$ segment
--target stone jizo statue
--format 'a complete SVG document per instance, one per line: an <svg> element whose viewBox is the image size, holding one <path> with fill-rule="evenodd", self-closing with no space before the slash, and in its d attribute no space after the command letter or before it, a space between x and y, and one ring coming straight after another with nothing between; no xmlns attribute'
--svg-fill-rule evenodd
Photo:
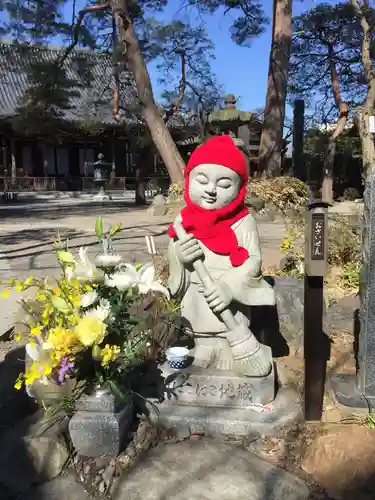
<svg viewBox="0 0 375 500"><path fill-rule="evenodd" d="M171 295L181 301L181 311L195 340L194 364L200 367L233 370L243 375L266 376L271 369L272 360L269 348L259 345L249 328L252 306L275 304L275 293L271 286L261 277L261 255L258 232L255 221L244 204L248 179L248 174L245 157L229 136L218 136L210 139L193 152L185 170L185 207L169 230L171 239L168 252L170 270L169 285ZM207 272L211 279L205 287L202 282L197 263ZM222 321L229 315L232 321ZM182 228L177 230L180 223Z"/></svg>

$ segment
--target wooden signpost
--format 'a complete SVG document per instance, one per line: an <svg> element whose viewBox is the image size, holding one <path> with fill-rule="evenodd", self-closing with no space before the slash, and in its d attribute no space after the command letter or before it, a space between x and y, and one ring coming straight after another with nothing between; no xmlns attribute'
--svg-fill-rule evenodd
<svg viewBox="0 0 375 500"><path fill-rule="evenodd" d="M328 233L328 203L319 200L311 202L308 206L306 214L305 261L304 294L304 359L305 363L304 384L304 410L305 420L310 421L321 420L324 396L326 372L326 365L329 358L329 340L323 329L324 299L324 277L327 269Z"/></svg>

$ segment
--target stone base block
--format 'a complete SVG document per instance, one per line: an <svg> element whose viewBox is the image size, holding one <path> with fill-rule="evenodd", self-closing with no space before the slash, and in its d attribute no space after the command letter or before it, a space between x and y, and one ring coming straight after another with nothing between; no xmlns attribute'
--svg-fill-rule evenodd
<svg viewBox="0 0 375 500"><path fill-rule="evenodd" d="M124 405L116 407L113 396L107 394L97 398L97 404L95 408L95 396L91 397L83 398L78 409L69 422L69 432L72 443L75 449L78 454L87 457L101 457L105 456L114 457L119 453L122 447L124 440L132 422L133 410L133 405L132 401Z"/></svg>
<svg viewBox="0 0 375 500"><path fill-rule="evenodd" d="M97 201L101 202L104 201L108 201L112 199L111 196L106 193L100 193L100 192L94 195L93 196L93 201Z"/></svg>
<svg viewBox="0 0 375 500"><path fill-rule="evenodd" d="M358 391L356 375L348 374L334 374L329 381L329 387L332 398L339 405L341 409L350 413L368 413L370 409L375 407L375 402L374 398L368 397L365 399L362 394Z"/></svg>
<svg viewBox="0 0 375 500"><path fill-rule="evenodd" d="M268 377L248 377L240 376L231 371L206 368L202 368L193 365L185 369L177 371L170 369L167 363L161 366L162 373L165 378L165 396L169 403L176 406L186 405L237 408L245 409L255 404L265 405L275 400L275 370L274 365Z"/></svg>
<svg viewBox="0 0 375 500"><path fill-rule="evenodd" d="M187 425L192 433L201 433L213 437L224 434L237 436L274 435L283 427L288 424L301 421L303 417L300 399L293 389L283 388L278 391L275 401L267 406L256 405L246 408L235 408L196 406L178 406L169 401L157 405L159 410L159 423L163 426L185 430Z"/></svg>

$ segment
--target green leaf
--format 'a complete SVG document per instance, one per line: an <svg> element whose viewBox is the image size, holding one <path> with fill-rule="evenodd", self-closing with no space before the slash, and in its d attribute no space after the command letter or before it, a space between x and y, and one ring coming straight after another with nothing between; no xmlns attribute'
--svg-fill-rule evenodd
<svg viewBox="0 0 375 500"><path fill-rule="evenodd" d="M102 238L103 232L103 221L101 216L98 216L96 220L96 224L95 228L96 236L100 239Z"/></svg>
<svg viewBox="0 0 375 500"><path fill-rule="evenodd" d="M144 318L140 316L130 316L127 321L128 324L136 325L140 323Z"/></svg>
<svg viewBox="0 0 375 500"><path fill-rule="evenodd" d="M71 252L63 251L57 251L56 254L57 259L62 262L71 264L75 262L74 256L73 256Z"/></svg>
<svg viewBox="0 0 375 500"><path fill-rule="evenodd" d="M66 301L66 300L61 297L52 296L51 299L52 304L55 309L64 314L66 314L70 312L71 311L71 307L69 305Z"/></svg>
<svg viewBox="0 0 375 500"><path fill-rule="evenodd" d="M112 237L119 232L121 228L121 224L119 223L115 225L110 229L109 233L110 237Z"/></svg>
<svg viewBox="0 0 375 500"><path fill-rule="evenodd" d="M116 382L112 380L109 380L108 383L109 388L113 395L117 398L119 402L128 402L130 399L130 395L125 393L121 390Z"/></svg>

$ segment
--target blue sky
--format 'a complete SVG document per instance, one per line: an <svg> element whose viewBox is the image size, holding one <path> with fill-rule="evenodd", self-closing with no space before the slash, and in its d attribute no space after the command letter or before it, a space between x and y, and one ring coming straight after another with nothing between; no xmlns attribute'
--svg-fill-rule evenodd
<svg viewBox="0 0 375 500"><path fill-rule="evenodd" d="M230 28L233 19L229 13L225 17L221 11L213 15L204 17L207 32L209 37L214 42L216 59L212 61L212 68L219 81L224 87L226 93L233 93L238 99L238 107L247 111L263 108L265 103L269 57L271 41L271 25L267 27L266 32L254 40L251 47L240 47L233 42L230 37ZM189 20L194 23L202 21L197 16L196 11L192 9L188 10L181 7L183 0L170 0L167 7L160 17L167 22L173 19ZM338 3L333 0L293 0L293 15L298 15L320 3ZM149 69L156 97L164 89L158 88L155 64L150 64ZM264 9L271 20L272 14L272 0L264 0ZM78 0L78 4L85 5L85 0ZM291 116L292 110L288 107L287 115Z"/></svg>
<svg viewBox="0 0 375 500"><path fill-rule="evenodd" d="M234 93L238 99L238 108L248 111L264 107L266 90L270 46L271 42L271 25L267 27L266 32L254 40L251 47L240 47L231 41L230 34L230 28L233 19L230 14L224 16L222 11L213 15L204 17L207 32L209 37L214 42L216 59L212 63L212 68L219 81L224 87L226 93ZM201 22L194 9L187 10L181 7L183 0L170 0L168 6L160 17L167 22L173 19L189 20L193 23ZM293 0L293 15L297 15L312 8L320 3L338 3L332 0ZM157 82L157 72L154 64L150 64L149 69L157 98L163 89L159 88ZM272 0L264 0L264 8L270 19L272 15ZM66 8L66 18L70 21L72 12L70 7L74 0L70 0ZM81 8L86 4L86 0L79 0L75 3L77 9ZM291 116L291 109L287 109L287 115Z"/></svg>

